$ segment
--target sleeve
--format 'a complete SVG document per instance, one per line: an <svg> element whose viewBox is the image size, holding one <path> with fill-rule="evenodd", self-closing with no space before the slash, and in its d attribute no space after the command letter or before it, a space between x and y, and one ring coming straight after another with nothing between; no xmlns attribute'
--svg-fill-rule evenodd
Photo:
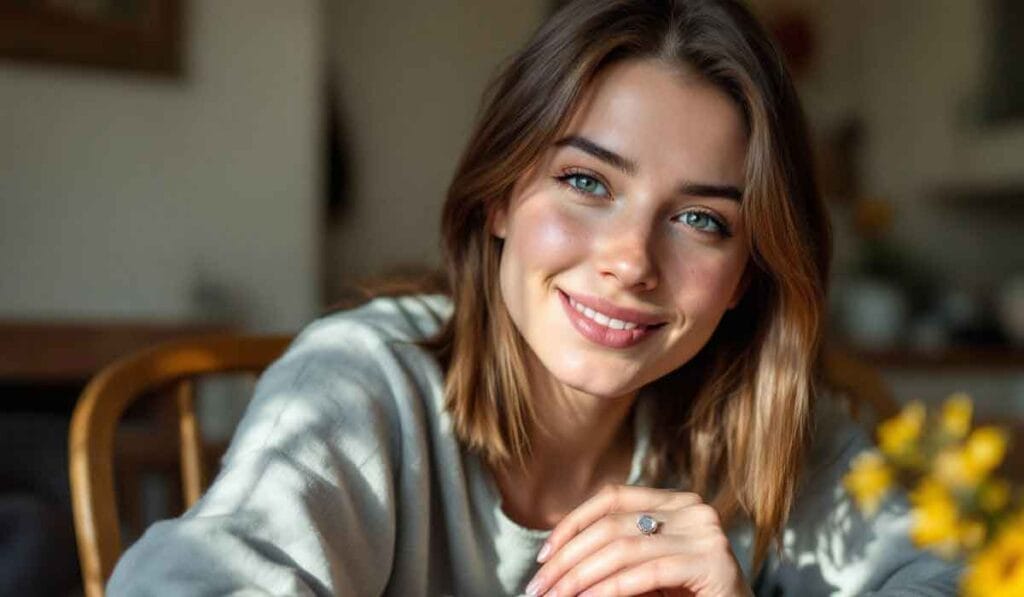
<svg viewBox="0 0 1024 597"><path fill-rule="evenodd" d="M914 546L909 540L910 509L904 493L892 494L874 516L866 518L861 515L841 484L853 458L872 445L863 428L834 408L819 420L815 445L809 467L783 535L782 554L772 554L753 584L757 595L872 595L880 597L956 595L962 562L944 560Z"/></svg>
<svg viewBox="0 0 1024 597"><path fill-rule="evenodd" d="M218 475L208 492L183 517L154 524L118 563L108 587L109 595L216 595L240 593L278 595L375 595L383 593L392 567L396 528L395 491L397 420L392 392L395 363L389 363L385 343L359 325L325 331L307 330L261 378Z"/></svg>

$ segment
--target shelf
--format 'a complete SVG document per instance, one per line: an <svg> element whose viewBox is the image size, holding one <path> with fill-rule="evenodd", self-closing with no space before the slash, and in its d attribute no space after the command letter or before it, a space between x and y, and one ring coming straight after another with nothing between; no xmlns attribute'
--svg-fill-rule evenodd
<svg viewBox="0 0 1024 597"><path fill-rule="evenodd" d="M991 182L986 181L948 183L931 188L930 195L936 199L956 205L969 205L973 207L986 207L1006 209L1015 211L1024 209L1024 181Z"/></svg>
<svg viewBox="0 0 1024 597"><path fill-rule="evenodd" d="M123 356L158 343L190 336L226 330L225 326L198 322L131 321L33 321L0 320L0 383L44 385L82 385L101 368Z"/></svg>
<svg viewBox="0 0 1024 597"><path fill-rule="evenodd" d="M877 351L851 350L852 354L880 369L920 370L929 371L946 371L953 370L965 372L979 371L988 372L1008 372L1019 371L1024 373L1024 347L954 347L946 349L926 352L907 349L896 349Z"/></svg>

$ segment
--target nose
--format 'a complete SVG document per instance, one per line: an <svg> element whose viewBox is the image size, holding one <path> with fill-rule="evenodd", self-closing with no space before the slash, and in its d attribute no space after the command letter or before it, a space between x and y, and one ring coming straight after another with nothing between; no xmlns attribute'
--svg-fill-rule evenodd
<svg viewBox="0 0 1024 597"><path fill-rule="evenodd" d="M658 285L658 269L654 255L654 236L650 222L637 222L627 223L620 220L613 224L613 229L602 235L597 252L597 267L602 278L616 282L620 287L635 291L650 291Z"/></svg>

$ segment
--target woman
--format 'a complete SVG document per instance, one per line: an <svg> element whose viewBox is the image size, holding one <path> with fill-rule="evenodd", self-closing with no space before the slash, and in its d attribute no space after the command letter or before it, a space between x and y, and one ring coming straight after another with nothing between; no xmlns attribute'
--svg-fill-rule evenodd
<svg viewBox="0 0 1024 597"><path fill-rule="evenodd" d="M571 3L546 23L497 80L451 186L442 221L452 299L430 295L381 300L313 323L263 378L215 483L197 506L179 520L156 524L119 564L110 591L215 594L253 588L274 594L644 594L746 595L752 593L844 594L917 588L951 595L958 570L914 550L905 541L906 506L895 502L869 523L856 517L838 482L846 466L867 440L831 403L816 381L829 260L828 221L813 182L807 140L795 92L775 50L745 8L730 0L598 0Z"/></svg>

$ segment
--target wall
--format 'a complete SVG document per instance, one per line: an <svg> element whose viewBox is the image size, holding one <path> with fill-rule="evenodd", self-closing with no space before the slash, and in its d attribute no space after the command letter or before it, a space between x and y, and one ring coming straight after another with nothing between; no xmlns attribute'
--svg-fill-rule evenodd
<svg viewBox="0 0 1024 597"><path fill-rule="evenodd" d="M986 313L993 310L986 302L1008 276L1024 274L1024 252L1020 242L1024 218L1024 196L996 200L985 196L985 189L1014 186L1024 194L1024 123L986 126L976 116L985 76L990 3L955 0L863 0L753 0L763 14L795 9L809 16L817 30L817 61L798 85L812 127L820 137L852 116L861 119L864 135L859 176L863 194L889 200L896 210L892 235L920 270L935 277L935 295L969 293ZM988 368L903 368L892 366L880 371L899 400L939 401L954 391L968 391L975 399L979 417L1020 420L1024 412L1024 375L1019 367ZM833 298L842 301L855 253L847 206L833 202L830 207L836 217L837 261ZM947 196L952 188L968 189L966 195L953 199Z"/></svg>
<svg viewBox="0 0 1024 597"><path fill-rule="evenodd" d="M545 0L509 2L502 0L409 2L402 0L382 0L375 2L335 2L331 4L329 44L338 86L343 135L351 158L351 186L338 222L331 229L328 263L329 283L335 293L365 275L374 275L403 265L439 264L439 219L444 193L475 116L482 91L501 61L518 48L544 17L549 3Z"/></svg>
<svg viewBox="0 0 1024 597"><path fill-rule="evenodd" d="M196 0L187 3L186 76L182 81L3 62L0 69L0 318L140 318L177 319L201 316L229 316L255 328L269 330L294 329L316 312L319 241L320 135L323 58L320 1Z"/></svg>
<svg viewBox="0 0 1024 597"><path fill-rule="evenodd" d="M792 7L810 14L818 29L818 57L812 73L798 84L811 122L820 134L852 115L860 118L864 127L863 161L860 174L864 195L889 199L897 208L894 234L909 256L941 281L984 295L993 291L1008 275L1024 273L1024 254L1018 241L1024 220L1024 199L992 201L988 190L1014 186L1024 194L1024 124L983 125L978 115L988 60L989 3L958 0L866 0L860 3L843 0L758 0L754 3L765 13ZM840 269L849 254L840 228ZM952 189L961 189L955 199L949 199Z"/></svg>
<svg viewBox="0 0 1024 597"><path fill-rule="evenodd" d="M1024 255L1019 240L1024 217L1024 195L1014 204L991 201L984 189L1008 185L1024 190L1024 127L1019 123L994 127L982 124L978 115L986 68L988 14L985 3L954 0L907 0L900 2L871 2L866 17L872 25L864 28L862 45L864 72L863 110L869 125L864 177L871 192L892 198L901 210L900 232L921 261L953 283L988 291L1012 273L1024 274ZM951 202L942 197L952 188L967 189L967 194Z"/></svg>
<svg viewBox="0 0 1024 597"><path fill-rule="evenodd" d="M986 14L983 4L958 0L871 0L853 3L842 0L754 0L753 5L764 14L790 6L811 13L819 30L818 58L814 70L799 83L812 125L821 133L853 114L863 118L866 134L862 178L865 194L889 198L897 207L897 234L910 257L937 275L983 293L1008 275L1024 268L1016 238L1024 213L1006 215L1006 205L989 205L980 198L951 204L935 197L952 186L977 187L1021 179L1019 163L1024 151L1024 126L982 127L970 120L984 63ZM342 219L331 227L328 272L335 290L363 276L405 264L437 263L439 208L453 167L469 129L483 85L501 59L515 49L545 14L548 2L533 0L527 3L438 1L417 4L388 0L375 3L340 2L332 4L330 46L340 89L344 132L351 153L352 183ZM840 228L839 269L852 258L845 231Z"/></svg>

